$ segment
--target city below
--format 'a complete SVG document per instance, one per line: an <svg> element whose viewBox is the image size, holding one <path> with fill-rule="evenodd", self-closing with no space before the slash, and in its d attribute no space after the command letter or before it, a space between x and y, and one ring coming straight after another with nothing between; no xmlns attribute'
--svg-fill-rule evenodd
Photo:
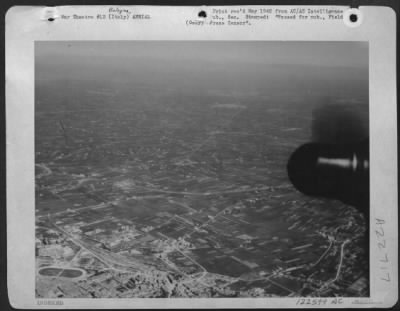
<svg viewBox="0 0 400 311"><path fill-rule="evenodd" d="M245 93L216 90L187 90L138 87L133 92L127 83L114 87L91 81L59 82L61 81L39 81L36 90L36 297L54 298L225 297L279 297L322 296L360 297L369 295L368 254L365 219L357 210L338 201L305 196L294 189L287 178L286 163L291 153L301 144L309 141L312 112L324 94L286 91ZM346 101L352 109L365 109L358 103L362 100L339 92L329 100L334 106Z"/></svg>

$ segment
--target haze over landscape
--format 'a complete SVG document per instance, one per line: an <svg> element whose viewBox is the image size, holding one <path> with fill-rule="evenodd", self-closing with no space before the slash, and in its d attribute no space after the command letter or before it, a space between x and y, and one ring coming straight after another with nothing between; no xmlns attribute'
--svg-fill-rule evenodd
<svg viewBox="0 0 400 311"><path fill-rule="evenodd" d="M35 42L36 259L37 264L36 297L256 297L287 296L369 296L368 250L365 242L366 220L356 209L338 201L306 196L296 191L288 180L286 169L287 158L299 146L317 137L332 142L368 139L368 44L363 42L164 41L75 41L61 42ZM331 118L317 124L326 125L323 136L313 134L316 112L328 110ZM351 137L343 130L350 123L359 128ZM343 125L343 115L349 116Z"/></svg>

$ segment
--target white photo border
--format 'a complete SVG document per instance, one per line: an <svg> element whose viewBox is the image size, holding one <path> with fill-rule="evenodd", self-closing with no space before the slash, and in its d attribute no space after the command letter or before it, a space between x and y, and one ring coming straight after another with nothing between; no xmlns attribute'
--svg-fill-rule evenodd
<svg viewBox="0 0 400 311"><path fill-rule="evenodd" d="M35 234L34 115L34 45L36 41L101 40L176 40L303 41L365 41L369 43L370 172L370 294L370 298L342 298L340 304L331 303L322 307L390 307L397 303L398 285L397 142L396 71L396 14L390 7L358 7L363 17L362 22L356 27L350 27L342 20L319 23L294 21L271 21L267 23L255 23L250 27L188 27L184 22L189 18L196 18L200 10L210 11L213 7L164 7L134 6L129 7L139 14L151 14L151 19L132 22L79 20L63 21L59 19L60 14L87 13L94 14L110 6L68 6L52 8L22 7L11 7L6 16L6 85L7 201L7 224L8 294L11 305L15 308L62 308L194 308L298 308L297 298L192 298L78 299L44 300L35 298L35 258L34 254ZM385 247L376 232L381 229L383 220ZM245 6L260 8L278 8L278 6ZM324 8L342 8L345 12L349 7L328 6ZM51 23L47 21L48 16L55 16L55 21ZM390 276L390 281L384 281L387 272ZM321 307L317 305L304 307Z"/></svg>

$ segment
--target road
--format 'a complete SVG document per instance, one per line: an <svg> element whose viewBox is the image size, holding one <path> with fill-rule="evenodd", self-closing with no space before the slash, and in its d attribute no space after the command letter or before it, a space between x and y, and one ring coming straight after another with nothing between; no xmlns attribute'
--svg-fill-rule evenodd
<svg viewBox="0 0 400 311"><path fill-rule="evenodd" d="M73 236L63 229L55 224L49 219L49 221L55 228L61 232L66 236L74 243L82 248L92 255L94 257L100 261L108 268L117 269L117 270L121 270L121 269L117 267L121 267L121 266L136 270L139 268L137 265L127 265L123 263L114 261L109 258L104 258L88 247L82 242L75 238ZM132 272L132 270L126 270L126 272ZM116 267L112 266L114 265L118 266Z"/></svg>
<svg viewBox="0 0 400 311"><path fill-rule="evenodd" d="M190 237L191 235L202 228L206 226L211 222L213 221L219 216L226 210L230 208L230 206L227 207L223 209L213 216L208 220L198 227L195 227L195 229L187 235L186 236Z"/></svg>
<svg viewBox="0 0 400 311"><path fill-rule="evenodd" d="M346 240L342 243L341 248L340 257L340 261L338 266L337 273L334 280L333 279L332 283L334 282L339 278L341 270L342 264L343 264L344 250L345 245L350 242L350 240Z"/></svg>
<svg viewBox="0 0 400 311"><path fill-rule="evenodd" d="M39 164L35 164L35 166L39 167L44 171L40 174L38 174L36 178L42 178L40 177L51 175L52 173L51 169L43 163Z"/></svg>
<svg viewBox="0 0 400 311"><path fill-rule="evenodd" d="M81 208L68 208L65 210L53 213L49 213L44 215L37 216L37 218L49 217L49 215L52 216L57 216L73 212L77 211L81 211L87 209L97 209L101 207L102 208L107 206L109 205L101 203L99 204L94 205L79 207ZM60 198L65 201L66 200L61 197Z"/></svg>
<svg viewBox="0 0 400 311"><path fill-rule="evenodd" d="M318 265L320 262L327 254L330 250L333 244L333 240L334 241L332 238L329 238L330 243L327 249L326 250L320 257L313 265L314 267Z"/></svg>
<svg viewBox="0 0 400 311"><path fill-rule="evenodd" d="M227 190L211 192L199 192L179 191L163 190L161 189L151 188L143 186L139 186L138 188L144 189L150 192L155 192L169 194L187 195L190 196L214 196L230 194L243 193L249 192L262 191L280 188L279 186L277 187L268 186L249 188L243 189Z"/></svg>

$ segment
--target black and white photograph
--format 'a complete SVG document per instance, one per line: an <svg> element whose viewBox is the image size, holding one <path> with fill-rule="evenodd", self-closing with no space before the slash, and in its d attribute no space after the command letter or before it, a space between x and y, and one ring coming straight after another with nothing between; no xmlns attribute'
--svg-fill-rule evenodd
<svg viewBox="0 0 400 311"><path fill-rule="evenodd" d="M118 40L35 41L34 46L34 141L35 192L35 298L229 298L290 297L370 297L370 162L369 45L364 41Z"/></svg>

